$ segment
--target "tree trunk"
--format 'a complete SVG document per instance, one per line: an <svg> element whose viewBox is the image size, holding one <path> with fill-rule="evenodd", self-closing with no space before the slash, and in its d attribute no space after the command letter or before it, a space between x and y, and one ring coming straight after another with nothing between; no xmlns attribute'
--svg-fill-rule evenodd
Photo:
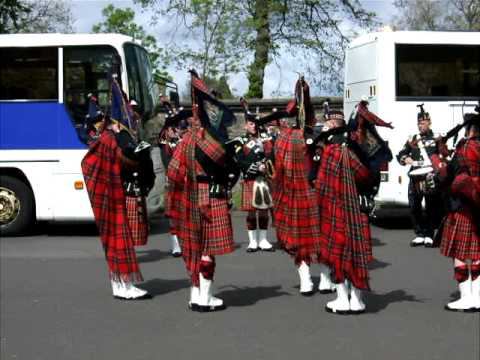
<svg viewBox="0 0 480 360"><path fill-rule="evenodd" d="M268 63L268 57L271 46L271 38L269 22L270 0L256 0L255 7L254 21L256 33L256 37L254 59L253 63L249 67L248 76L249 84L249 88L246 96L250 98L263 98L263 89L265 69Z"/></svg>

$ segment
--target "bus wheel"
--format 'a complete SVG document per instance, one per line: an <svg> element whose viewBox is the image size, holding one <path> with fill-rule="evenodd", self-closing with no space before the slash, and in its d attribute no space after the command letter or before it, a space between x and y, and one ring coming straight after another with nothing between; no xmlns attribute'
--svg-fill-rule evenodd
<svg viewBox="0 0 480 360"><path fill-rule="evenodd" d="M19 235L25 232L32 223L34 219L34 201L31 189L22 181L14 177L8 176L0 176L0 235Z"/></svg>

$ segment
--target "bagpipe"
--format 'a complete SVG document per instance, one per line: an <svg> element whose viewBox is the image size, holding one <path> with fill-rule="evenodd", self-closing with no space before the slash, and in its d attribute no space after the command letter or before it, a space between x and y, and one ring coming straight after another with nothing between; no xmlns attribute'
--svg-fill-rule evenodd
<svg viewBox="0 0 480 360"><path fill-rule="evenodd" d="M466 200L477 209L480 209L480 176L474 176L470 173L461 169L462 173L456 175L451 185L451 193ZM474 108L476 113L468 113L464 115L464 122L456 126L445 135L445 138L454 136L464 127L472 124L476 124L478 129L480 129L480 100L478 105ZM477 148L477 154L480 158L480 149ZM454 156L452 160L453 162L456 157Z"/></svg>
<svg viewBox="0 0 480 360"><path fill-rule="evenodd" d="M114 131L115 137L122 152L122 177L126 194L130 196L146 196L152 188L155 180L155 174L153 170L153 163L150 156L150 151L151 145L145 141L139 140L136 130L137 125L133 110L127 99L126 95L122 90L115 74L112 74L110 82L110 106L104 114L103 128L115 126L119 131Z"/></svg>
<svg viewBox="0 0 480 360"><path fill-rule="evenodd" d="M195 149L195 158L200 164L210 180L209 180L212 190L223 188L229 198L231 190L240 177L240 170L236 163L234 150L229 144L229 136L227 128L233 125L237 120L232 110L227 107L217 96L216 92L210 90L194 69L190 69L191 79L192 117L194 123L200 125L208 135L203 138L202 140L210 150L218 149L218 153L225 153L221 161L215 161L197 145ZM210 196L217 196L211 190Z"/></svg>
<svg viewBox="0 0 480 360"><path fill-rule="evenodd" d="M367 160L366 165L374 172L379 172L381 167L384 163L389 162L393 159L393 155L386 142L381 137L376 130L376 126L388 127L392 129L394 128L391 124L386 122L373 113L368 108L368 101L363 98L356 106L350 115L347 126L349 129L351 140L357 143Z"/></svg>
<svg viewBox="0 0 480 360"><path fill-rule="evenodd" d="M161 129L159 133L159 140L161 141L166 139L166 133L168 129L172 127L177 129L180 128L187 128L188 125L186 121L193 116L192 110L187 110L180 106L178 94L174 92L175 93L170 93L170 99L162 95L160 97L160 101L164 110L165 114L165 119L164 124Z"/></svg>

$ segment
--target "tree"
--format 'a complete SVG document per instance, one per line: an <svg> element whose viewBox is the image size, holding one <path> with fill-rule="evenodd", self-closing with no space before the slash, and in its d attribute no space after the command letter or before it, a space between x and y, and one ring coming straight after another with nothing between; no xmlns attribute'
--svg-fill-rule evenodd
<svg viewBox="0 0 480 360"><path fill-rule="evenodd" d="M341 83L337 79L342 78L341 73L343 66L344 52L349 40L355 33L347 29L357 26L368 28L376 24L373 13L365 12L357 0L248 0L246 9L250 17L249 23L257 37L253 43L254 60L249 69L249 88L247 96L256 97L262 97L263 79L264 70L270 60L281 55L281 51L288 49L293 49L291 56L296 57L312 78L311 83L315 84L320 88L341 91ZM316 56L315 69L312 69L311 62ZM329 85L335 83L334 89Z"/></svg>
<svg viewBox="0 0 480 360"><path fill-rule="evenodd" d="M147 34L143 27L136 24L135 21L135 12L131 8L119 9L110 4L102 10L103 22L96 24L92 27L92 32L97 33L118 33L130 36L135 39L141 41L146 50L148 51L150 60L154 69L154 75L158 81L159 77L170 78L166 69L168 65L168 58L165 54L163 49L158 47L156 39L151 35Z"/></svg>
<svg viewBox="0 0 480 360"><path fill-rule="evenodd" d="M0 0L0 33L9 33L18 31L19 27L19 20L24 16L31 12L31 8L23 2L18 0Z"/></svg>
<svg viewBox="0 0 480 360"><path fill-rule="evenodd" d="M398 9L399 15L393 17L392 21L396 29L403 30L444 30L471 31L480 30L480 2L477 0L395 0L393 5Z"/></svg>
<svg viewBox="0 0 480 360"><path fill-rule="evenodd" d="M172 36L176 41L172 41L168 46L168 52L171 60L179 70L191 67L195 68L208 83L216 88L223 88L222 94L227 97L232 95L227 83L228 75L237 73L241 69L241 65L244 61L242 51L245 47L241 45L241 37L240 28L237 24L239 20L239 7L236 1L228 0L135 0L143 6L152 8L156 14L169 19L169 22L175 24Z"/></svg>
<svg viewBox="0 0 480 360"><path fill-rule="evenodd" d="M318 61L315 72L338 72L342 68L345 47L352 33L345 28L359 25L365 27L372 26L374 15L363 10L358 0L247 0L241 1L226 0L134 0L145 6L151 7L163 16L169 15L181 20L177 23L184 26L188 31L189 36L197 35L202 44L196 52L188 48L173 59L184 64L186 58L198 63L203 60L202 72L204 76L228 75L242 70L248 72L249 88L246 96L263 98L263 86L266 66L279 57L287 50L292 49L292 56L307 56L305 63L316 57ZM316 79L320 81L327 76L321 76Z"/></svg>
<svg viewBox="0 0 480 360"><path fill-rule="evenodd" d="M73 17L69 1L53 0L0 0L0 33L47 33L60 32L69 33L73 32Z"/></svg>
<svg viewBox="0 0 480 360"><path fill-rule="evenodd" d="M451 29L459 30L480 31L480 1L476 0L450 0L451 2L452 13L448 15L446 19L451 25Z"/></svg>

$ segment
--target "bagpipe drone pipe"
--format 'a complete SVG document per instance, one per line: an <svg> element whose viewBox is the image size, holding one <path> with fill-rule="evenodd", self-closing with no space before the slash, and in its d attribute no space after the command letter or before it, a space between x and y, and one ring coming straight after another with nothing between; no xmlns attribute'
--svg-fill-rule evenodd
<svg viewBox="0 0 480 360"><path fill-rule="evenodd" d="M225 156L221 163L214 161L204 152L197 146L195 150L195 157L209 177L216 183L224 185L229 190L233 187L238 180L240 175L240 170L235 160L235 154L234 149L230 144L228 131L228 127L232 126L237 120L232 110L227 107L223 102L218 99L215 92L210 90L204 82L194 69L190 70L191 80L192 114L194 121L198 121L208 134L208 139L211 148L222 148L225 152ZM203 141L207 141L206 137Z"/></svg>
<svg viewBox="0 0 480 360"><path fill-rule="evenodd" d="M388 127L393 129L393 125L382 120L368 109L368 101L362 99L357 105L350 116L347 125L349 136L349 146L355 153L363 164L368 167L372 176L372 180L370 186L365 191L366 195L374 196L378 192L380 184L380 172L393 158L392 152L388 146L387 142L383 140L376 130L376 126Z"/></svg>
<svg viewBox="0 0 480 360"><path fill-rule="evenodd" d="M133 110L127 100L126 95L122 90L114 73L111 77L110 86L110 107L106 112L104 120L104 124L114 124L118 126L119 131L115 133L116 140L118 145L122 151L122 177L126 192L130 195L137 195L146 196L153 187L155 179L155 174L153 168L153 162L150 156L150 144L144 141L139 141L136 130L137 125Z"/></svg>

